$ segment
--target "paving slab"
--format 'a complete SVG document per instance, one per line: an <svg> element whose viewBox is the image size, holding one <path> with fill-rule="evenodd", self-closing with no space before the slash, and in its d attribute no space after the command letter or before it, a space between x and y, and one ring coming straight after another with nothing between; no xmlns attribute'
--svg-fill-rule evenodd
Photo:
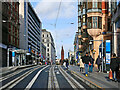
<svg viewBox="0 0 120 90"><path fill-rule="evenodd" d="M93 71L93 72L88 74L88 77L85 76L83 71L83 73L80 72L80 70L79 66L74 66L70 65L69 68L70 71L74 71L77 75L78 74L87 79L87 80L92 82L103 88L119 88L119 85L118 84L120 83L116 82L115 82L109 79L108 77L108 73L105 73Z"/></svg>

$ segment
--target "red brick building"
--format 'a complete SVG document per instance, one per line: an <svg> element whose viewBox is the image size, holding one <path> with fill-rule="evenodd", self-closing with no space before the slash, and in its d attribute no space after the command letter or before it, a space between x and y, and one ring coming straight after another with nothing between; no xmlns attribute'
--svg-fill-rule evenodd
<svg viewBox="0 0 120 90"><path fill-rule="evenodd" d="M8 55L7 57L8 49L10 48L14 49L18 49L19 47L19 25L20 27L19 20L19 2L1 2L2 6L2 44L1 42L2 47L1 46L0 48L2 48L2 53L2 57L0 61L2 62L2 66L5 67L3 66L7 66L7 59ZM9 65L11 65L12 61L12 53L10 50L9 55Z"/></svg>

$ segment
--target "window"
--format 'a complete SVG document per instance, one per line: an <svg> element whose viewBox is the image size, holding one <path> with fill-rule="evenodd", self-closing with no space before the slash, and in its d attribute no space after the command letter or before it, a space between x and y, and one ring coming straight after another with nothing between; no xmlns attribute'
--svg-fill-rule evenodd
<svg viewBox="0 0 120 90"><path fill-rule="evenodd" d="M89 29L92 28L92 17L89 17L88 20L88 25L87 25Z"/></svg>
<svg viewBox="0 0 120 90"><path fill-rule="evenodd" d="M98 28L101 28L102 30L102 18L100 16L98 19Z"/></svg>
<svg viewBox="0 0 120 90"><path fill-rule="evenodd" d="M98 2L98 8L102 8L102 3L100 2Z"/></svg>
<svg viewBox="0 0 120 90"><path fill-rule="evenodd" d="M93 2L92 4L92 8L97 8L97 2Z"/></svg>
<svg viewBox="0 0 120 90"><path fill-rule="evenodd" d="M44 38L44 33L43 36Z"/></svg>
<svg viewBox="0 0 120 90"><path fill-rule="evenodd" d="M49 47L49 43L48 42L47 47Z"/></svg>
<svg viewBox="0 0 120 90"><path fill-rule="evenodd" d="M88 2L88 9L91 9L92 7L92 2Z"/></svg>
<svg viewBox="0 0 120 90"><path fill-rule="evenodd" d="M93 17L93 28L97 28L97 17Z"/></svg>
<svg viewBox="0 0 120 90"><path fill-rule="evenodd" d="M85 23L85 16L83 16L83 23Z"/></svg>
<svg viewBox="0 0 120 90"><path fill-rule="evenodd" d="M44 38L43 41L44 43Z"/></svg>
<svg viewBox="0 0 120 90"><path fill-rule="evenodd" d="M49 42L49 39L47 39L47 42Z"/></svg>
<svg viewBox="0 0 120 90"><path fill-rule="evenodd" d="M49 60L49 58L46 59Z"/></svg>
<svg viewBox="0 0 120 90"><path fill-rule="evenodd" d="M47 36L48 38L48 33Z"/></svg>
<svg viewBox="0 0 120 90"><path fill-rule="evenodd" d="M49 48L47 50L49 53Z"/></svg>
<svg viewBox="0 0 120 90"><path fill-rule="evenodd" d="M47 56L49 56L49 53L47 53Z"/></svg>

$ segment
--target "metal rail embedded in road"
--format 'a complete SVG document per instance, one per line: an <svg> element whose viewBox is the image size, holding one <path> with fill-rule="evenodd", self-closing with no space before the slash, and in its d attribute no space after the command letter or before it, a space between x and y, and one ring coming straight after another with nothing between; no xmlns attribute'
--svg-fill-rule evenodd
<svg viewBox="0 0 120 90"><path fill-rule="evenodd" d="M72 88L76 90L77 88L78 90L82 88L82 89L86 89L84 87L73 78L67 73L59 66L59 68L58 66L59 70L69 83L72 87Z"/></svg>
<svg viewBox="0 0 120 90"><path fill-rule="evenodd" d="M48 85L48 89L50 89L57 90L55 89L59 90L59 85L55 74L54 69L55 66L51 66L51 67L49 71L49 78Z"/></svg>
<svg viewBox="0 0 120 90"><path fill-rule="evenodd" d="M5 89L13 88L14 86L26 77L34 71L38 69L39 68L41 67L36 67L38 68L35 68L31 70L28 71L20 76L16 78L10 82L9 82L3 86L1 88L0 86L0 90ZM45 66L40 66L43 67Z"/></svg>

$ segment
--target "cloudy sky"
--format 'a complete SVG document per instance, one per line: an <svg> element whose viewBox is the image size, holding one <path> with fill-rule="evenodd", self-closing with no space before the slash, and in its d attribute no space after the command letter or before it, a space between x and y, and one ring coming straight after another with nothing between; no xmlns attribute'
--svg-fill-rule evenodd
<svg viewBox="0 0 120 90"><path fill-rule="evenodd" d="M71 50L73 51L73 45L75 33L77 30L77 2L74 1L76 0L36 0L34 1L32 0L30 1L37 14L42 22L42 28L45 29L46 29L52 33L54 39L56 50L57 58L60 58L61 57L60 52L61 54L61 49L62 45L63 45L65 53L63 54L65 54L65 58L69 57L68 56L68 51ZM61 1L61 5L58 17L58 18L57 20L57 16L59 8L60 3ZM75 24L70 24L73 23ZM56 23L56 28L55 26Z"/></svg>

